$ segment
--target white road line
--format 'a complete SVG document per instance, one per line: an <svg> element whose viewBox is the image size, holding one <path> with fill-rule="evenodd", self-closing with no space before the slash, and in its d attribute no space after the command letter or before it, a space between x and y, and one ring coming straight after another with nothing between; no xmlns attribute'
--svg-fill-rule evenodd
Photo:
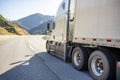
<svg viewBox="0 0 120 80"><path fill-rule="evenodd" d="M30 45L27 46L30 48L35 54L35 52L34 48Z"/></svg>
<svg viewBox="0 0 120 80"><path fill-rule="evenodd" d="M27 38L25 41L26 45L27 43L28 48L30 48L30 51L31 49L34 54L35 52L35 51L33 47L29 44Z"/></svg>

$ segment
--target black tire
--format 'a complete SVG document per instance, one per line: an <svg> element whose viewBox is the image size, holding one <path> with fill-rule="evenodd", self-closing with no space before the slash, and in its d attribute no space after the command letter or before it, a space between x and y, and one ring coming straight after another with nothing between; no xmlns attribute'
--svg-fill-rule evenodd
<svg viewBox="0 0 120 80"><path fill-rule="evenodd" d="M47 41L46 44L46 49L49 54L50 52L49 41Z"/></svg>
<svg viewBox="0 0 120 80"><path fill-rule="evenodd" d="M115 60L110 54L108 51L102 51L96 50L98 51L95 51L90 55L88 64L89 72L94 79L97 80L115 80Z"/></svg>
<svg viewBox="0 0 120 80"><path fill-rule="evenodd" d="M72 53L72 64L75 69L79 70L83 70L87 69L88 65L88 58L89 56L85 48L81 47L75 47ZM79 60L77 59L80 58Z"/></svg>

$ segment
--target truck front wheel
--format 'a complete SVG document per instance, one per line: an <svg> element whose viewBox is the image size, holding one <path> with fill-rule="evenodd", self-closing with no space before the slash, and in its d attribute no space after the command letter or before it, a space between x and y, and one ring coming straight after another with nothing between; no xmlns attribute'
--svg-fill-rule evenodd
<svg viewBox="0 0 120 80"><path fill-rule="evenodd" d="M88 64L89 71L92 77L96 80L114 80L115 74L115 61L111 55L110 55L108 51L102 51L96 50L98 51L94 51L90 56Z"/></svg>
<svg viewBox="0 0 120 80"><path fill-rule="evenodd" d="M72 53L72 64L75 69L79 70L83 70L87 68L88 58L89 55L88 54L85 48L81 47L75 47Z"/></svg>

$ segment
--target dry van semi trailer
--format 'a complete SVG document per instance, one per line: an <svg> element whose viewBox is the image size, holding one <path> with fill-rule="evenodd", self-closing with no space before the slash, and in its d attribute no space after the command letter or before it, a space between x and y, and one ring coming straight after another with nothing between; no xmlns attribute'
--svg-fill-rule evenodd
<svg viewBox="0 0 120 80"><path fill-rule="evenodd" d="M120 0L63 0L60 6L59 7L53 23L53 29L52 33L46 43L46 48L48 52L62 59L67 62L72 62L73 67L78 70L83 70L88 69L91 76L96 80L120 80Z"/></svg>

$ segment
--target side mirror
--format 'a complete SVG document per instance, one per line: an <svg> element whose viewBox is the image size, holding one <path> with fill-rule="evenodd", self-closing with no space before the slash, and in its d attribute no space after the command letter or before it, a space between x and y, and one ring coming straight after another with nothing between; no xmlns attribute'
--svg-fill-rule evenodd
<svg viewBox="0 0 120 80"><path fill-rule="evenodd" d="M47 24L47 29L46 33L49 34L53 31L50 29L50 23Z"/></svg>
<svg viewBox="0 0 120 80"><path fill-rule="evenodd" d="M55 29L55 22L53 22L53 29Z"/></svg>
<svg viewBox="0 0 120 80"><path fill-rule="evenodd" d="M50 24L48 22L47 27L47 31L50 31Z"/></svg>

